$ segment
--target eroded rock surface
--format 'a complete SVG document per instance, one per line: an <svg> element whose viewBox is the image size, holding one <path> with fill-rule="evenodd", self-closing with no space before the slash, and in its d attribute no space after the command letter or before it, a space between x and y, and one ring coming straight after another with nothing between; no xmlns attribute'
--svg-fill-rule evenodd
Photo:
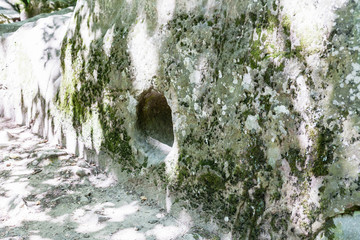
<svg viewBox="0 0 360 240"><path fill-rule="evenodd" d="M360 60L359 56L360 22L360 4L358 0L337 0L221 1L79 0L72 16L61 15L46 19L55 23L44 36L49 39L39 49L54 62L50 72L45 61L41 69L36 65L23 65L39 58L36 54L24 54L24 59L12 58L6 49L21 49L21 53L28 53L26 41L20 39L20 34L26 33L26 28L1 38L5 58L0 60L1 74L0 113L33 127L33 131L67 147L69 151L117 169L118 176L126 178L128 186L140 186L167 209L176 211L182 205L196 209L211 221L214 216L218 225L227 229L233 239L327 239L346 234L339 224L351 222L347 217L354 219L360 203L359 181L360 165L359 153L360 135L359 106ZM43 22L39 20L32 28L40 30ZM11 102L4 96L14 90ZM57 25L55 19L63 19L61 24ZM39 92L28 86L39 86Z"/></svg>

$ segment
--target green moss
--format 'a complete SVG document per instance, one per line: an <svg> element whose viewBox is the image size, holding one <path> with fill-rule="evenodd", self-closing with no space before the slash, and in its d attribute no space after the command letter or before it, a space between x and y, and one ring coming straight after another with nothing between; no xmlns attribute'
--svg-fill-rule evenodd
<svg viewBox="0 0 360 240"><path fill-rule="evenodd" d="M124 169L131 171L135 167L139 167L137 162L134 158L129 141L131 140L124 128L124 121L122 117L118 115L116 110L112 107L104 105L99 105L99 109L100 121L104 134L104 141L102 145L103 148L110 152L113 157L117 159Z"/></svg>
<svg viewBox="0 0 360 240"><path fill-rule="evenodd" d="M264 43L266 41L267 37L267 35L266 34L262 34L261 38L261 42Z"/></svg>
<svg viewBox="0 0 360 240"><path fill-rule="evenodd" d="M247 157L251 163L254 171L260 170L262 168L266 165L266 160L264 152L264 144L262 140L258 136L251 134L250 135L251 142L250 140L249 144L249 148L248 148L246 153Z"/></svg>
<svg viewBox="0 0 360 240"><path fill-rule="evenodd" d="M76 25L74 33L71 39L68 39L68 43L71 47L71 58L73 64L75 62L77 57L78 57L78 53L82 50L83 50L83 41L80 32L81 19L78 15L78 17L75 17L76 21ZM64 47L67 45L65 44L64 43L62 47Z"/></svg>
<svg viewBox="0 0 360 240"><path fill-rule="evenodd" d="M285 67L285 63L283 61L276 69L276 71L281 72L283 71Z"/></svg>
<svg viewBox="0 0 360 240"><path fill-rule="evenodd" d="M248 15L252 23L255 23L257 19L257 14L252 12L249 12Z"/></svg>
<svg viewBox="0 0 360 240"><path fill-rule="evenodd" d="M247 175L247 170L245 166L242 169L238 163L235 167L234 171L233 169L231 180L231 183L235 184L242 181L246 179Z"/></svg>
<svg viewBox="0 0 360 240"><path fill-rule="evenodd" d="M260 40L257 40L253 42L251 46L251 57L252 55L250 62L251 67L254 69L257 67L257 63L262 60L262 56L260 55L264 52L261 49L262 44L261 44Z"/></svg>
<svg viewBox="0 0 360 240"><path fill-rule="evenodd" d="M283 157L287 160L290 166L292 174L296 175L294 176L300 177L302 176L304 172L303 171L298 169L298 167L303 168L305 165L305 156L302 155L300 151L300 149L294 148L290 148L285 154Z"/></svg>
<svg viewBox="0 0 360 240"><path fill-rule="evenodd" d="M265 155L266 147L263 141L263 136L252 133L243 133L243 129L233 134L237 136L237 146L242 149L224 149L220 145L228 141L223 137L228 135L230 126L235 123L227 123L216 105L216 98L222 96L219 91L229 92L220 85L229 85L233 81L232 72L244 74L249 66L255 68L268 64L268 68L258 72L254 77L254 91L239 94L236 104L247 108L236 108L236 117L232 118L239 126L243 126L248 115L260 114L265 115L271 111L271 96L262 94L266 85L273 89L278 86L272 79L276 73L283 70L284 64L277 67L264 57L267 50L261 50L262 41L266 41L266 35L261 33L271 28L276 28L279 24L278 16L274 16L263 6L258 12L244 13L235 19L223 19L220 11L211 16L196 17L192 14L177 14L167 26L171 36L164 43L160 60L160 69L163 69L161 78L168 83L175 89L180 102L180 110L187 118L191 131L187 131L183 138L180 133L179 145L183 149L178 159L179 173L174 189L184 194L183 199L197 199L190 204L196 208L201 202L203 211L211 211L220 219L226 216L234 220L234 231L238 233L233 239L240 239L247 235L249 239L258 239L261 233L261 227L262 216L265 210L265 196L268 192L267 184L274 188L271 192L274 196L275 201L280 199L281 195L277 189L282 187L280 181L274 181L281 186L271 186L273 179L270 174L273 170L267 163ZM195 63L205 55L210 75L207 79L211 87L204 89L204 95L201 102L204 106L209 105L214 107L209 118L204 119L200 116L188 113L193 106L183 99L191 93L192 88L187 85L191 70L187 71L184 65L185 59L191 59ZM253 42L253 34L255 29L261 39ZM263 4L258 2L257 7Z"/></svg>
<svg viewBox="0 0 360 240"><path fill-rule="evenodd" d="M238 204L240 200L240 196L236 194L230 194L227 200L226 201L228 205L228 215L231 216L235 215L237 210Z"/></svg>
<svg viewBox="0 0 360 240"><path fill-rule="evenodd" d="M265 195L266 189L253 180L258 179L259 175L263 175L266 171L271 171L271 167L266 162L263 143L260 137L252 134L247 141L249 146L246 150L246 161L244 161L242 165L236 165L232 175L234 179L242 183L243 187L242 193L239 200L239 203L244 204L240 212L235 221L234 226L238 231L240 236L246 236L249 234L249 239L257 239L261 233L257 222L265 210Z"/></svg>
<svg viewBox="0 0 360 240"><path fill-rule="evenodd" d="M103 43L101 38L92 42L89 47L89 55L85 60L83 42L80 34L81 16L75 12L76 26L73 36L65 38L61 50L61 60L65 75L65 81L62 82L61 88L57 102L60 109L67 109L72 118L73 125L76 130L78 135L81 135L82 128L82 124L87 121L94 111L98 112L104 139L101 146L101 150L106 152L117 161L120 162L123 169L131 171L136 168L141 167L134 158L130 144L130 138L124 126L124 116L120 115L121 110L117 109L121 100L122 101L127 98L122 96L127 89L117 88L110 87L110 73L115 71L123 73L121 75L123 82L130 78L130 60L127 50L127 36L129 27L124 23L121 27L117 26L114 32L114 39L109 58L105 53L102 47ZM65 58L71 59L71 66L65 66ZM66 75L70 72L73 72L73 76ZM72 68L72 70L65 69L65 67Z"/></svg>
<svg viewBox="0 0 360 240"><path fill-rule="evenodd" d="M325 231L325 237L326 237L330 240L335 239L334 229L336 229L336 225L334 223L333 219L328 219L325 223L323 228Z"/></svg>
<svg viewBox="0 0 360 240"><path fill-rule="evenodd" d="M78 127L81 126L82 122L86 121L86 106L83 106L81 99L80 99L81 97L77 91L75 91L71 96L71 103L73 114L72 113L73 121L73 125L74 127Z"/></svg>
<svg viewBox="0 0 360 240"><path fill-rule="evenodd" d="M272 199L272 200L277 201L279 201L281 198L281 193L278 191L277 191L271 195Z"/></svg>
<svg viewBox="0 0 360 240"><path fill-rule="evenodd" d="M276 213L272 214L270 218L271 218L270 224L274 232L279 232L282 230L286 230L288 227L288 223L290 218L290 214L287 212L283 212L281 213Z"/></svg>
<svg viewBox="0 0 360 240"><path fill-rule="evenodd" d="M272 5L273 10L276 11L278 7L277 3L276 5L276 0L273 0Z"/></svg>
<svg viewBox="0 0 360 240"><path fill-rule="evenodd" d="M260 229L257 222L259 218L265 210L265 193L264 189L258 188L254 190L253 199L248 197L244 199L244 195L241 200L246 201L246 205L242 208L240 213L234 224L234 228L238 230L240 237L248 236L247 239L258 239L261 233Z"/></svg>
<svg viewBox="0 0 360 240"><path fill-rule="evenodd" d="M285 34L288 36L290 36L290 34L291 22L289 17L285 15L283 18L281 23Z"/></svg>
<svg viewBox="0 0 360 240"><path fill-rule="evenodd" d="M177 181L177 185L180 186L183 184L184 180L188 179L190 176L188 169L184 167L182 167L176 172L178 172Z"/></svg>
<svg viewBox="0 0 360 240"><path fill-rule="evenodd" d="M337 147L333 144L334 138L334 134L330 129L323 127L321 127L318 134L316 146L316 157L315 162L314 162L312 171L315 176L324 176L328 174L328 164L333 162L334 158L334 151Z"/></svg>
<svg viewBox="0 0 360 240"><path fill-rule="evenodd" d="M272 105L270 101L271 95L261 95L259 101L260 99L261 106L265 112L267 114L268 114L271 108L271 104Z"/></svg>
<svg viewBox="0 0 360 240"><path fill-rule="evenodd" d="M198 177L198 181L202 184L206 186L206 191L212 193L214 192L225 188L225 183L223 178L218 174L209 170L207 172L202 174Z"/></svg>
<svg viewBox="0 0 360 240"><path fill-rule="evenodd" d="M280 24L280 22L277 15L273 15L270 11L267 12L268 18L268 20L266 28L269 32L273 32L275 28L277 28Z"/></svg>
<svg viewBox="0 0 360 240"><path fill-rule="evenodd" d="M66 49L71 46L69 46L67 37L65 36L62 42L60 52L60 56L61 68L64 72L65 67L65 63Z"/></svg>
<svg viewBox="0 0 360 240"><path fill-rule="evenodd" d="M300 46L296 46L294 50L292 52L292 56L296 56L298 59L303 60L304 60L304 57L302 53L303 52L303 48Z"/></svg>
<svg viewBox="0 0 360 240"><path fill-rule="evenodd" d="M241 14L241 16L235 19L235 25L238 27L242 26L243 24L244 26L246 16L245 14Z"/></svg>

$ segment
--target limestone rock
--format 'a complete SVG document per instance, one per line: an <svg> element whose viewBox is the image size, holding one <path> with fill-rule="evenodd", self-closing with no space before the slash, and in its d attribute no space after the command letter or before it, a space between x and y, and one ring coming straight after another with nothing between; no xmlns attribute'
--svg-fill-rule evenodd
<svg viewBox="0 0 360 240"><path fill-rule="evenodd" d="M274 1L211 1L79 0L70 21L68 16L49 17L47 21L53 20L53 28L40 32L42 20L1 38L5 59L0 59L1 79L1 84L12 92L9 102L0 88L0 113L33 126L34 130L66 145L71 152L83 155L101 164L119 168L118 175L128 172L129 183L143 188L147 198L157 198L157 191L164 193L163 203L170 212L172 202L191 202L191 207L213 212L221 227L229 228L234 239L242 237L249 239L290 239L313 238L320 234L331 238L334 234L328 223L359 206L360 140L360 60L359 56L360 22L360 1L333 0L329 1L306 0L301 2L288 0ZM35 44L20 40L20 34L30 34L27 29L36 30L37 41L44 39L40 48L30 54L28 49ZM39 52L50 57L49 62L38 56ZM10 48L21 60L6 52ZM29 60L36 60L36 65L26 64Z"/></svg>

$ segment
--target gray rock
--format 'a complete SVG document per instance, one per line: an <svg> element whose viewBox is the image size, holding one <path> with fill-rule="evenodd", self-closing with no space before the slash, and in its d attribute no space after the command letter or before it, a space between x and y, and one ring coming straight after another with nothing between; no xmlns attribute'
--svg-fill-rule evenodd
<svg viewBox="0 0 360 240"><path fill-rule="evenodd" d="M105 222L111 219L112 218L101 216L98 217L98 222L101 223Z"/></svg>
<svg viewBox="0 0 360 240"><path fill-rule="evenodd" d="M36 166L40 163L39 162L38 160L34 160L34 162L33 160L31 164L34 166Z"/></svg>
<svg viewBox="0 0 360 240"><path fill-rule="evenodd" d="M186 234L180 239L185 240L196 240L196 238L192 235L194 234Z"/></svg>
<svg viewBox="0 0 360 240"><path fill-rule="evenodd" d="M84 169L80 169L76 171L76 175L80 177L81 178L82 178L88 175Z"/></svg>
<svg viewBox="0 0 360 240"><path fill-rule="evenodd" d="M80 199L80 203L82 204L86 204L90 201L89 200L86 196L81 196Z"/></svg>
<svg viewBox="0 0 360 240"><path fill-rule="evenodd" d="M149 220L148 223L152 224L156 224L160 221L158 220Z"/></svg>
<svg viewBox="0 0 360 240"><path fill-rule="evenodd" d="M335 229L334 227L330 230L334 233L334 239L359 239L360 233L360 212L354 212L353 215L345 215L337 217L334 218Z"/></svg>

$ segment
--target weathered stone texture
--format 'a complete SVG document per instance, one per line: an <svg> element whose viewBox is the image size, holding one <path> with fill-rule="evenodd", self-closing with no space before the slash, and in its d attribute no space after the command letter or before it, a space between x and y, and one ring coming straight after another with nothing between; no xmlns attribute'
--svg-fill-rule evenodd
<svg viewBox="0 0 360 240"><path fill-rule="evenodd" d="M95 154L106 154L131 174L135 183L150 181L160 189L167 189L173 200L185 203L215 217L220 225L231 230L233 238L262 239L286 239L331 238L341 234L341 215L350 214L359 209L359 171L360 123L359 119L360 75L359 41L360 37L360 5L358 0L304 1L210 1L80 0L77 4L67 34L62 42L61 53L62 79L60 89L53 100L56 107L49 113L56 121L56 126L62 126L68 147L77 146L73 151L82 154L84 149L93 149ZM171 108L172 124L169 117L167 108ZM168 132L173 125L173 136Z"/></svg>

